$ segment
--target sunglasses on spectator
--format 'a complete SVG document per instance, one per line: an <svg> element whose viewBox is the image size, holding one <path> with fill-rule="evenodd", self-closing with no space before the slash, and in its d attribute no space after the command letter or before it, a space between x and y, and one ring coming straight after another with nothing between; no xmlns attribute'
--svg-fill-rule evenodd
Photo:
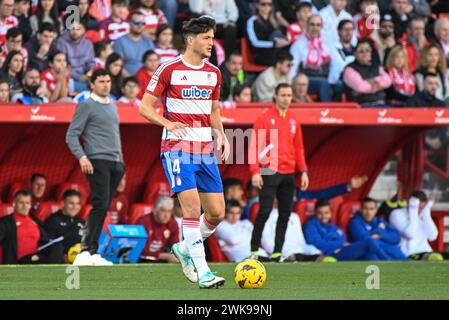
<svg viewBox="0 0 449 320"><path fill-rule="evenodd" d="M141 20L132 20L131 22L136 25L145 25L145 21Z"/></svg>
<svg viewBox="0 0 449 320"><path fill-rule="evenodd" d="M272 5L272 3L270 2L262 2L261 1L260 6L267 6L271 7Z"/></svg>
<svg viewBox="0 0 449 320"><path fill-rule="evenodd" d="M312 27L320 27L323 25L320 23L315 23L317 24L313 23L308 24Z"/></svg>
<svg viewBox="0 0 449 320"><path fill-rule="evenodd" d="M358 49L357 52L360 53L370 53L373 51L370 49Z"/></svg>

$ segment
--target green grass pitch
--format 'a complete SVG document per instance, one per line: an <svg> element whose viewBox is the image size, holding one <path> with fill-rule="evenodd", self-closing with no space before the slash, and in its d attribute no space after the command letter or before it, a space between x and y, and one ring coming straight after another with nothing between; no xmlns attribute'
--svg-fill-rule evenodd
<svg viewBox="0 0 449 320"><path fill-rule="evenodd" d="M339 262L337 263L264 263L267 270L267 280L262 288L254 290L242 290L234 283L233 276L234 264L210 264L212 270L225 277L227 281L224 287L219 289L201 290L194 284L189 283L183 276L179 265L158 264L144 265L117 265L110 267L80 267L80 290L68 290L65 285L67 277L66 266L0 266L0 299L165 299L180 300L199 299L229 300L298 299L449 299L449 263L441 262L377 262L373 263L363 262ZM368 275L365 268L370 265L377 265L380 271L380 289L367 290L366 285Z"/></svg>

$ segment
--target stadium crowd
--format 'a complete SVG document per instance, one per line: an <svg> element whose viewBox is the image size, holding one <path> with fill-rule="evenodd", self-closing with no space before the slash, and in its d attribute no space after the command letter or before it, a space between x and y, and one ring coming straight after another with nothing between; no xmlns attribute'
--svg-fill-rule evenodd
<svg viewBox="0 0 449 320"><path fill-rule="evenodd" d="M294 91L294 101L298 103L340 101L356 102L362 107L398 107L447 106L449 102L449 14L449 5L446 1L406 0L314 0L310 1L288 0L81 0L77 1L33 0L0 0L0 104L14 102L31 105L53 102L80 102L90 97L89 78L95 70L106 69L112 77L111 101L122 102L121 106L138 107L150 79L160 64L171 60L183 52L178 30L182 19L208 14L217 21L217 30L211 62L220 68L222 75L220 99L225 107L235 106L235 102L271 102L276 86L281 83L292 83ZM361 199L362 207L346 226L334 224L330 202L326 200L360 187L366 179L362 177L354 177L349 183L335 186L325 190L298 191L296 199L317 199L313 216L304 221L296 214L291 215L282 254L287 261L301 261L439 259L447 258L447 254L434 253L428 242L435 240L438 232L430 216L432 202L419 190L397 210L377 211L377 202L369 198ZM34 174L27 189L14 194L14 213L0 220L0 235L3 263L62 263L66 261L69 248L80 241L84 218L81 214L86 202L86 196L72 188L63 192L61 210L42 219L36 214L44 197L47 180L44 174ZM258 203L258 190L250 185L245 189L237 178L224 181L225 196L227 200L225 220L215 232L218 243L229 261L239 261L251 255L250 244L252 229L251 208ZM153 212L135 221L144 226L150 236L142 254L142 261L177 261L167 249L180 238L181 210L176 200L161 195L153 205ZM127 183L124 177L112 202L105 224L129 224L129 204L123 192ZM260 260L272 254L277 211L276 207L271 213L263 231ZM244 57L260 67L261 73L244 70ZM61 236L65 237L63 241L42 249L42 245ZM79 20L72 15L79 11Z"/></svg>

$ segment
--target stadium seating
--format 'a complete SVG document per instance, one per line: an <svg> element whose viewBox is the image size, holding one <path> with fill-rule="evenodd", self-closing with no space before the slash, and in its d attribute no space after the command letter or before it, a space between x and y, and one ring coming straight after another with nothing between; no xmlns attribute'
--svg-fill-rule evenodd
<svg viewBox="0 0 449 320"><path fill-rule="evenodd" d="M164 176L163 179L159 179L159 181L154 181L150 183L147 183L145 190L144 197L144 201L146 204L153 205L158 197L161 196L170 196L170 185Z"/></svg>
<svg viewBox="0 0 449 320"><path fill-rule="evenodd" d="M88 215L92 208L92 206L91 204L87 204L83 206L79 214L79 216L82 220L86 221Z"/></svg>
<svg viewBox="0 0 449 320"><path fill-rule="evenodd" d="M266 66L258 65L254 64L253 55L251 51L251 47L246 38L242 38L241 41L241 47L243 62L243 70L249 72L254 72L258 73L263 72L263 71L268 68Z"/></svg>
<svg viewBox="0 0 449 320"><path fill-rule="evenodd" d="M12 203L14 198L14 195L19 191L28 187L28 184L25 182L15 182L10 185L8 195L8 199L7 201Z"/></svg>
<svg viewBox="0 0 449 320"><path fill-rule="evenodd" d="M128 224L133 225L131 224L136 224L137 220L141 217L143 216L151 213L153 209L153 206L151 205L140 203L132 205L128 215Z"/></svg>
<svg viewBox="0 0 449 320"><path fill-rule="evenodd" d="M302 201L298 201L294 204L293 211L297 213L298 214L302 225L304 225L311 216L314 215L314 208L316 201L317 200L300 200Z"/></svg>
<svg viewBox="0 0 449 320"><path fill-rule="evenodd" d="M73 182L67 182L59 185L56 192L56 200L58 201L62 201L63 195L65 191L72 189L76 190L81 193L81 205L85 205L87 201L88 196L88 192L86 190L81 184Z"/></svg>
<svg viewBox="0 0 449 320"><path fill-rule="evenodd" d="M360 201L348 201L341 204L340 209L338 214L337 225L343 229L346 232L350 219L352 218L355 213L361 209L361 205Z"/></svg>
<svg viewBox="0 0 449 320"><path fill-rule="evenodd" d="M34 217L40 221L44 222L50 215L61 209L61 202L55 201L48 201L40 203L39 208L34 214Z"/></svg>
<svg viewBox="0 0 449 320"><path fill-rule="evenodd" d="M14 209L11 203L0 203L0 218L13 213Z"/></svg>
<svg viewBox="0 0 449 320"><path fill-rule="evenodd" d="M207 244L209 248L209 251L210 255L209 260L213 262L229 262L229 261L222 251L220 247L217 239L215 235L211 235L211 236L207 238Z"/></svg>
<svg viewBox="0 0 449 320"><path fill-rule="evenodd" d="M250 222L254 224L256 218L259 211L260 206L259 202L257 202L253 204L250 209L249 218Z"/></svg>

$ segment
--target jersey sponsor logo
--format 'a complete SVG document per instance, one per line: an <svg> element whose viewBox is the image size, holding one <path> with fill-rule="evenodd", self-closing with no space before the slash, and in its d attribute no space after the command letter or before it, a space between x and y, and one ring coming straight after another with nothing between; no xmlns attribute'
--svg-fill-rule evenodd
<svg viewBox="0 0 449 320"><path fill-rule="evenodd" d="M158 82L158 77L154 75L150 81L149 85L148 86L148 90L150 91L154 91Z"/></svg>
<svg viewBox="0 0 449 320"><path fill-rule="evenodd" d="M212 93L212 89L200 89L196 86L194 86L187 88L183 88L181 93L183 98L196 98L209 99Z"/></svg>

